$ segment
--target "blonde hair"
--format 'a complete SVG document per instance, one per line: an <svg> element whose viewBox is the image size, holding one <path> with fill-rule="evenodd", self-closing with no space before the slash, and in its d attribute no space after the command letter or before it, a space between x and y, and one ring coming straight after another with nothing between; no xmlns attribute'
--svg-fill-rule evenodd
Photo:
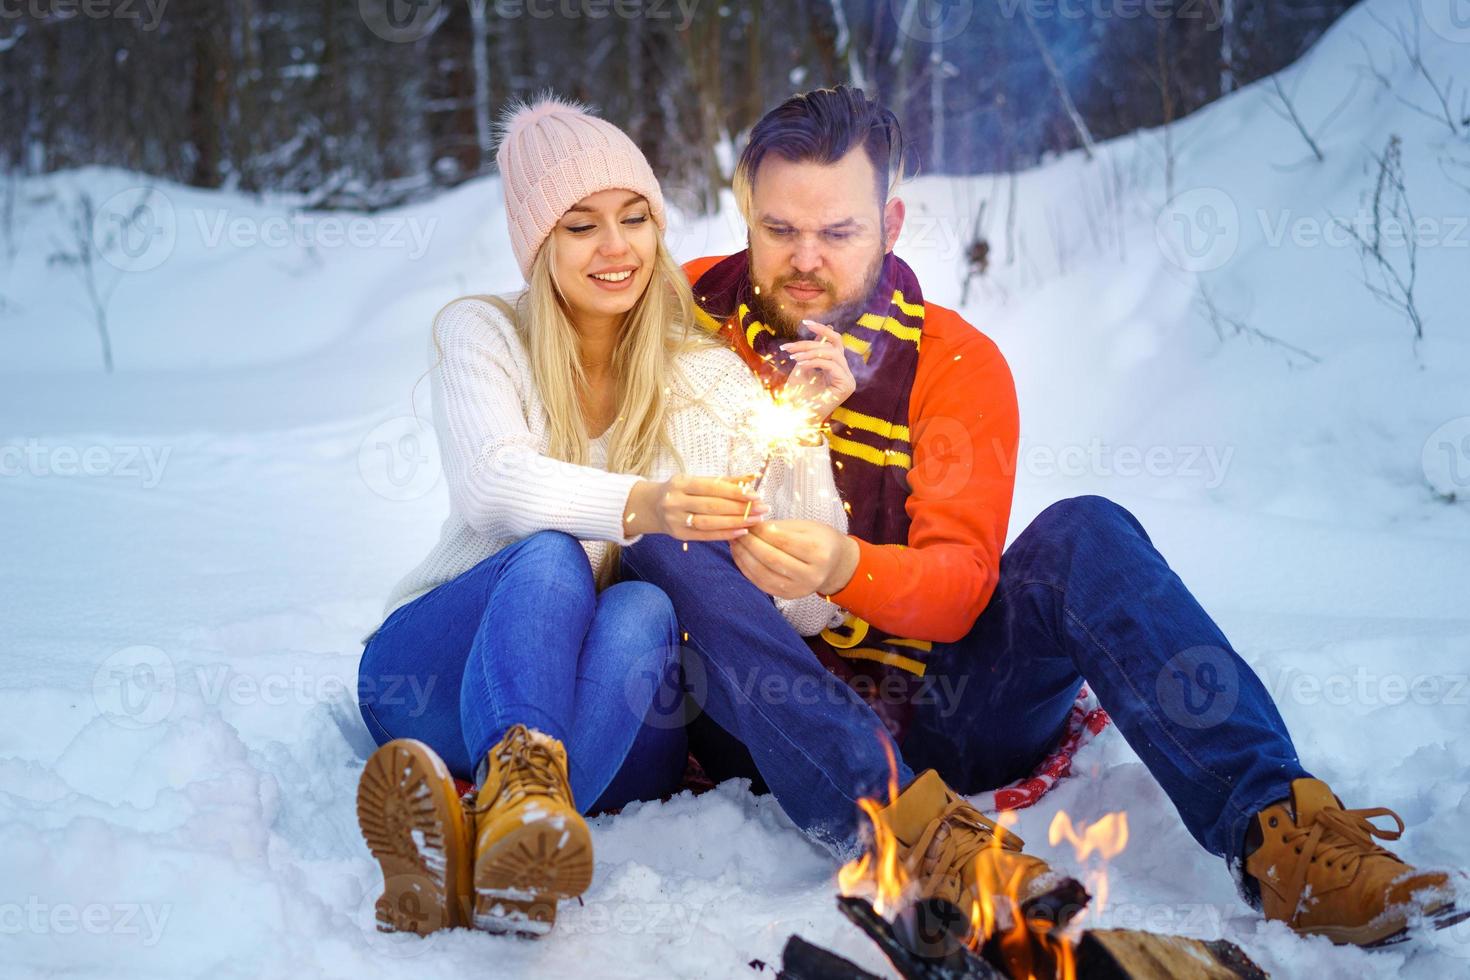
<svg viewBox="0 0 1470 980"><path fill-rule="evenodd" d="M684 274L658 233L652 275L645 290L625 316L614 350L611 370L616 386L616 417L609 430L607 471L651 477L661 454L667 452L679 469L683 464L667 430L678 369L676 359L685 352L718 343L711 335L694 328L695 306L692 291ZM590 437L580 401L588 382L581 360L577 331L555 273L556 239L553 233L542 246L533 263L528 287L509 303L498 297L482 295L463 297L489 301L508 316L528 351L532 377L548 418L549 457L588 466ZM616 581L620 549L610 544L597 583L601 589ZM433 340L442 362L443 352L438 339L436 313Z"/></svg>

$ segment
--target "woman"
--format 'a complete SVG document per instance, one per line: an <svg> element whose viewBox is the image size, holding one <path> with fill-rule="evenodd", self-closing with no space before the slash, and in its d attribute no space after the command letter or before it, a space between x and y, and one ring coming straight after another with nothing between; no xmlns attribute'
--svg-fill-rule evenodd
<svg viewBox="0 0 1470 980"><path fill-rule="evenodd" d="M357 808L364 837L382 866L386 886L377 906L379 928L423 933L454 924L537 935L552 927L557 902L589 887L594 863L585 814L673 792L684 770L685 746L677 686L677 625L667 596L646 582L617 582L618 549L651 532L689 541L731 541L764 518L799 517L847 527L822 437L766 468L759 497L743 480L762 466L762 450L734 436L742 414L766 395L736 354L692 332L694 307L688 284L663 244L664 212L661 190L642 154L621 130L571 105L547 98L512 115L498 150L512 245L528 286L512 306L486 296L454 300L435 317L434 412L452 511L431 554L395 588L380 628L368 639L359 674L360 711L379 745L361 779ZM811 414L822 419L854 389L838 335L818 326L820 340L796 343ZM789 622L808 636L833 623L837 609L816 595L778 603ZM473 807L461 809L453 776L480 784Z"/></svg>

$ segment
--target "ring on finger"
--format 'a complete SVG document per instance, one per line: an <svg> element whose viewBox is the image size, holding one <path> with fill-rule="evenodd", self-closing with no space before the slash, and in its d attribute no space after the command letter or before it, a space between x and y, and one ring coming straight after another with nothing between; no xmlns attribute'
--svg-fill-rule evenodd
<svg viewBox="0 0 1470 980"><path fill-rule="evenodd" d="M695 515L693 512L688 512L686 516L685 525L688 528L693 528Z"/></svg>

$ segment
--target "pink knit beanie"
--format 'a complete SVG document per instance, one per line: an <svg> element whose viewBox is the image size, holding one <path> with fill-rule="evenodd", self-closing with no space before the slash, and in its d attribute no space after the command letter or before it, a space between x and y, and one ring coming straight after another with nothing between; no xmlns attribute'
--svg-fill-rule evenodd
<svg viewBox="0 0 1470 980"><path fill-rule="evenodd" d="M524 277L529 281L535 256L567 209L586 196L608 189L626 189L646 197L654 220L662 232L666 227L663 197L659 185L645 156L625 133L611 123L591 115L586 108L548 95L512 108L496 154L502 178L511 243Z"/></svg>

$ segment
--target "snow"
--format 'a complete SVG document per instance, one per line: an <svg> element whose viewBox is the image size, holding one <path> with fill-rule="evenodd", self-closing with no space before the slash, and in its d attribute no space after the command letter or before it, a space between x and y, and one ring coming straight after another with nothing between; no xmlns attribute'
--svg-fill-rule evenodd
<svg viewBox="0 0 1470 980"><path fill-rule="evenodd" d="M426 203L372 215L299 215L282 203L155 183L154 214L167 217L127 272L102 264L118 372L107 377L79 279L46 257L68 239L64 205L85 189L96 202L137 200L139 175L92 167L23 182L11 249L0 249L0 497L7 520L0 700L0 961L7 976L226 977L423 975L598 976L747 977L796 931L881 973L885 961L834 909L835 869L771 801L730 786L593 819L597 875L583 905L564 904L552 937L531 943L460 930L418 941L372 930L380 876L355 827L355 785L370 743L352 700L360 638L375 625L389 586L429 548L448 505L425 417L425 331L435 309L457 294L517 286L496 180L478 180ZM910 218L901 248L935 301L958 304L963 238L985 196L992 266L962 311L1001 345L1017 375L1024 435L1011 534L1058 497L1100 492L1128 506L1277 697L1306 763L1353 807L1392 806L1409 827L1394 849L1415 863L1470 868L1470 606L1470 337L1463 309L1470 194L1450 181L1470 142L1404 104L1433 98L1373 17L1406 18L1406 6L1371 0L1351 10L1282 81L1326 155L1318 164L1257 82L1175 126L1176 200L1166 209L1161 135L1147 132L1100 146L1095 164L1070 154L1016 180L1016 251L1006 247L1007 178L922 178L906 189ZM1111 863L1109 924L1233 939L1276 976L1445 977L1470 973L1470 924L1376 953L1299 939L1241 904L1223 864L1198 848L1151 777L1115 731L1082 750L1077 772L1016 823L1031 851L1075 869L1070 852L1047 845L1046 828L1060 809L1080 824L1126 810L1134 842ZM1331 218L1361 215L1388 133L1401 135L1409 196L1436 242L1419 250L1424 340L1364 289L1355 250L1333 239ZM1469 41L1442 0L1424 3L1423 56L1436 77L1470 76ZM736 249L743 235L731 208L713 219L674 217L670 239L681 258ZM1291 347L1217 334L1200 306L1201 285L1223 311ZM1362 79L1363 39L1395 90ZM1180 249L1179 228L1215 236L1204 251Z"/></svg>

